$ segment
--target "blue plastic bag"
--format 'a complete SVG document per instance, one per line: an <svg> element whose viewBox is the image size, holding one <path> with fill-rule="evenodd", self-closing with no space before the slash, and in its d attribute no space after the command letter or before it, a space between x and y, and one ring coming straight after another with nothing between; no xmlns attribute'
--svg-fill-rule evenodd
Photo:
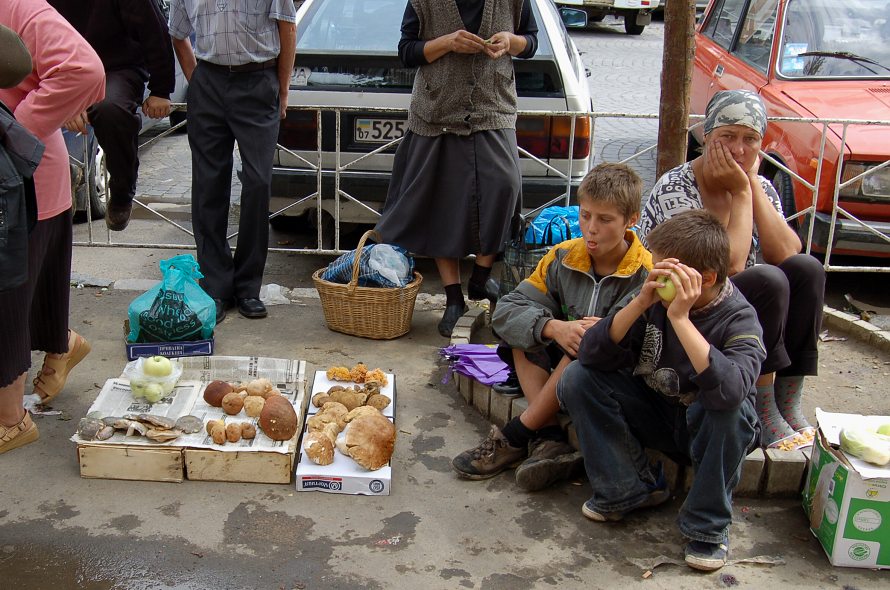
<svg viewBox="0 0 890 590"><path fill-rule="evenodd" d="M581 237L581 232L579 222L579 206L564 207L560 206L551 206L542 210L529 225L525 235L525 243L532 244L553 245L569 239Z"/></svg>
<svg viewBox="0 0 890 590"><path fill-rule="evenodd" d="M404 287L414 280L414 260L402 247L385 244L371 244L363 247L359 261L358 286L369 287L399 288ZM329 264L321 278L326 281L342 284L348 284L352 279L355 250L345 253ZM373 253L378 250L379 257Z"/></svg>
<svg viewBox="0 0 890 590"><path fill-rule="evenodd" d="M184 254L159 262L163 278L158 284L133 300L128 309L130 331L127 338L128 342L172 342L210 339L216 324L216 310L214 300L198 285L198 279L203 278L196 260L192 254Z"/></svg>

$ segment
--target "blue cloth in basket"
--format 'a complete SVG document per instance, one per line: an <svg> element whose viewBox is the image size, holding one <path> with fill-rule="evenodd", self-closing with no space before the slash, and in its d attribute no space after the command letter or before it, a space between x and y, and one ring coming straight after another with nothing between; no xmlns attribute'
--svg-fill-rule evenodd
<svg viewBox="0 0 890 590"><path fill-rule="evenodd" d="M406 250L400 247L387 244L373 244L364 246L359 263L358 286L369 287L399 288L408 285L414 278L414 263L413 259ZM322 279L331 282L342 284L348 284L352 278L355 250L342 255L331 263L322 275Z"/></svg>

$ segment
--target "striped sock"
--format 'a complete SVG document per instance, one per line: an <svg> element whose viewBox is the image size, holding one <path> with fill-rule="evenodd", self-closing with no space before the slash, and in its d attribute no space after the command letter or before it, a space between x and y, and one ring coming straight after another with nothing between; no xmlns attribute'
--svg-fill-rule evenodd
<svg viewBox="0 0 890 590"><path fill-rule="evenodd" d="M802 412L801 407L803 376L777 376L775 383L775 393L776 403L781 415L792 428L797 431L812 427Z"/></svg>
<svg viewBox="0 0 890 590"><path fill-rule="evenodd" d="M787 423L780 413L776 403L774 385L770 384L757 386L756 401L758 416L762 426L762 435L761 446L767 447L780 440L795 434L795 430Z"/></svg>

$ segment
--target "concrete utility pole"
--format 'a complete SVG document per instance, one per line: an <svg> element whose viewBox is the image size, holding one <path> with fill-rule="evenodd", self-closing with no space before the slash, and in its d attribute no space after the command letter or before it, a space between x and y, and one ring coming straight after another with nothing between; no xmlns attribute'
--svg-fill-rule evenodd
<svg viewBox="0 0 890 590"><path fill-rule="evenodd" d="M661 96L659 112L659 132L658 136L657 177L685 161L687 144L687 124L689 112L689 97L695 46L694 30L695 24L695 0L668 0L665 5L664 16L665 21L663 63L661 78Z"/></svg>

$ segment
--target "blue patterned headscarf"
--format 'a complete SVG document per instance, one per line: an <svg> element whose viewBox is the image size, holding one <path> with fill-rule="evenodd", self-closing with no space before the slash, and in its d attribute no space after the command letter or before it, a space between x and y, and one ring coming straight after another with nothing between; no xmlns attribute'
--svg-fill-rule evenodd
<svg viewBox="0 0 890 590"><path fill-rule="evenodd" d="M740 125L748 127L756 131L763 137L767 126L767 117L764 103L758 94L749 90L726 90L717 93L712 97L707 106L704 124L704 135L708 134L715 128L728 125Z"/></svg>

